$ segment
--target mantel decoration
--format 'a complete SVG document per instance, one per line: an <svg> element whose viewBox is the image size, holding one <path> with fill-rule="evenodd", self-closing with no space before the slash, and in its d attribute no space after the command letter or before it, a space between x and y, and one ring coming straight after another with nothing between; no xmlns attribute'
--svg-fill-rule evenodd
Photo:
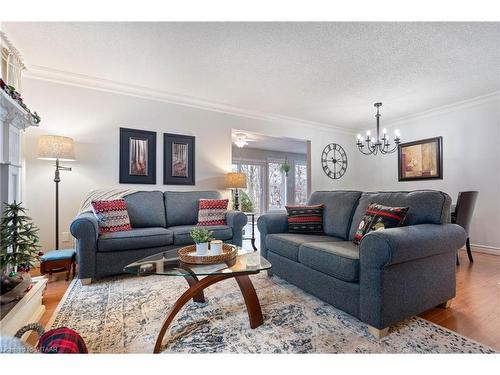
<svg viewBox="0 0 500 375"><path fill-rule="evenodd" d="M384 128L382 131L382 137L380 137L380 113L379 109L382 105L381 101L374 104L377 109L376 118L376 138L371 136L371 131L366 131L366 137L364 141L366 144L366 151L365 148L365 144L363 144L363 139L362 135L360 134L357 135L357 144L359 151L365 155L377 155L379 152L384 155L389 154L394 152L398 149L398 145L401 143L399 131L395 129L394 144L391 148L390 138L387 134L387 129Z"/></svg>
<svg viewBox="0 0 500 375"><path fill-rule="evenodd" d="M41 121L41 117L37 113L36 111L32 113L30 109L26 105L23 100L19 92L16 91L15 87L8 85L0 78L0 90L5 93L8 98L12 100L12 104L19 106L21 110L26 112L25 118L27 117L28 122L34 125L38 125Z"/></svg>
<svg viewBox="0 0 500 375"><path fill-rule="evenodd" d="M443 179L442 137L436 137L402 144L399 147L398 157L399 181L425 180L434 179Z"/></svg>
<svg viewBox="0 0 500 375"><path fill-rule="evenodd" d="M5 204L4 213L0 223L0 259L1 281L1 293L2 295L12 290L19 284L23 282L23 276L17 273L28 272L34 265L40 255L39 246L38 228L34 226L31 218L26 215L26 209L22 207L21 203L14 202L9 204Z"/></svg>

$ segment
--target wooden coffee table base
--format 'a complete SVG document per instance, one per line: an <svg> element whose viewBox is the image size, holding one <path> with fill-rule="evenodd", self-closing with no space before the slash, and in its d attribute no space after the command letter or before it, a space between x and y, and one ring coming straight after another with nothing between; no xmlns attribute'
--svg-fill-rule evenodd
<svg viewBox="0 0 500 375"><path fill-rule="evenodd" d="M209 286L229 278L235 278L243 296L246 305L251 329L258 328L263 322L263 318L260 304L254 287L248 275L242 274L237 275L229 273L225 274L209 275L200 280L192 273L186 271L185 278L190 286L190 288L180 296L171 309L161 328L154 347L154 353L160 353L163 339L168 328L177 314L186 303L191 299L195 302L205 303L203 290Z"/></svg>

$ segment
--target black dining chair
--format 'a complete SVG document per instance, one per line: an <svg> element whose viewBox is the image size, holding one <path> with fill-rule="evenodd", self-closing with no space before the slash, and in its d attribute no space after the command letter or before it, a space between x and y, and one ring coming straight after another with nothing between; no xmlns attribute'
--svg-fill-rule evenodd
<svg viewBox="0 0 500 375"><path fill-rule="evenodd" d="M478 191L465 191L459 193L455 210L451 216L451 222L457 224L464 228L467 234L466 245L467 254L470 262L473 262L473 259L471 251L469 235L470 226L472 219L474 209L478 195ZM459 265L458 253L457 255L457 265Z"/></svg>

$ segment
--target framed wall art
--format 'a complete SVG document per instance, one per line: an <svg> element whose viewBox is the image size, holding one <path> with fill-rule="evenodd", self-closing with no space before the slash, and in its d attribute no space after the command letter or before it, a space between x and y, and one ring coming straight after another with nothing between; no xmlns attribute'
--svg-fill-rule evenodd
<svg viewBox="0 0 500 375"><path fill-rule="evenodd" d="M156 132L147 131L135 129L120 128L119 183L146 184L156 184Z"/></svg>
<svg viewBox="0 0 500 375"><path fill-rule="evenodd" d="M169 185L195 185L195 137L192 136L164 133L164 164L163 168L164 172L164 184Z"/></svg>
<svg viewBox="0 0 500 375"><path fill-rule="evenodd" d="M439 179L443 179L443 172L442 137L437 137L400 144L398 150L398 155L399 181L409 181L420 180Z"/></svg>

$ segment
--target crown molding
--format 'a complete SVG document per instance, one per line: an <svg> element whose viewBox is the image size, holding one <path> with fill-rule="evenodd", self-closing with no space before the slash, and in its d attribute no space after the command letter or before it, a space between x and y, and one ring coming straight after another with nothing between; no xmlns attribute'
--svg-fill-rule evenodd
<svg viewBox="0 0 500 375"><path fill-rule="evenodd" d="M298 125L324 131L335 132L351 135L355 134L354 130L325 123L316 122L298 118L251 110L218 102L208 100L169 92L137 85L127 84L120 82L79 74L62 71L42 66L30 65L24 72L23 77L51 82L111 93L136 97L144 99L180 105L247 118L266 121L279 122Z"/></svg>
<svg viewBox="0 0 500 375"><path fill-rule="evenodd" d="M441 106L427 110L414 114L402 117L391 121L387 121L384 125L385 127L406 126L408 122L415 120L424 119L430 117L444 114L452 112L458 110L486 103L497 100L500 100L500 90L493 92L453 103Z"/></svg>

